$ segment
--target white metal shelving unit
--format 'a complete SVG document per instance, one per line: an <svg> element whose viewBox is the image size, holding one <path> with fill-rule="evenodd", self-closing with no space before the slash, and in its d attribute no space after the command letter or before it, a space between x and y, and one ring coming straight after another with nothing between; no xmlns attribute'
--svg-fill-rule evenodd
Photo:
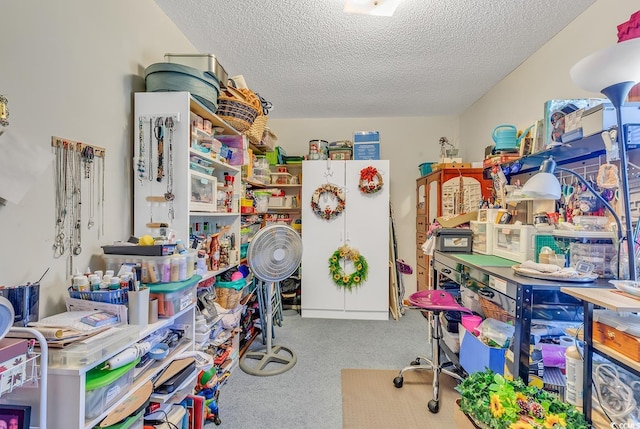
<svg viewBox="0 0 640 429"><path fill-rule="evenodd" d="M26 360L20 364L0 374L0 383L5 386L5 377L13 378L9 382L9 390L5 392L0 392L0 402L7 404L31 405L30 428L47 429L47 399L48 385L47 381L48 361L48 351L47 342L40 332L30 328L12 327L6 337L17 338L34 339L39 345L39 353L31 348ZM18 381L14 381L14 375L22 374Z"/></svg>

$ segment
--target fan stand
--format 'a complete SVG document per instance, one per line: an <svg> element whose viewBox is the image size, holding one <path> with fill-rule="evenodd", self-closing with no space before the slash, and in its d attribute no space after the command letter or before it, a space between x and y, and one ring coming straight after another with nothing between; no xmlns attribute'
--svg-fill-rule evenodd
<svg viewBox="0 0 640 429"><path fill-rule="evenodd" d="M266 348L262 351L247 351L239 361L240 368L245 372L252 375L261 376L268 376L280 374L289 370L297 363L297 356L291 349L277 345L272 347L273 313L271 290L274 284L260 281L257 284L258 291L264 298L266 313L266 324L262 332L263 337L266 338ZM260 361L254 366L247 365L247 359L251 359ZM275 364L279 366L275 367L268 368L269 364ZM283 352L286 354L279 354Z"/></svg>

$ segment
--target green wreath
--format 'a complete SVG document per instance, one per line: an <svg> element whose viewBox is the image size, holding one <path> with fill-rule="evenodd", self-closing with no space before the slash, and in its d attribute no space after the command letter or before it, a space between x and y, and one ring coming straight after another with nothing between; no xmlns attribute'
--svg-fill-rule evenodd
<svg viewBox="0 0 640 429"><path fill-rule="evenodd" d="M329 270L333 281L337 286L346 288L350 290L354 286L359 286L366 280L368 271L368 264L365 258L360 254L358 250L350 248L348 245L344 245L335 251L329 259ZM342 258L352 261L356 270L351 274L347 275L344 271L341 265Z"/></svg>

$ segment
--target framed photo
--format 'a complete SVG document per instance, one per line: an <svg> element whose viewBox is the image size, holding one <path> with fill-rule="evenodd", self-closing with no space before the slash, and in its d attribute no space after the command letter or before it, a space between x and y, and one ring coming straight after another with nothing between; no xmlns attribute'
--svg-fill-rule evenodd
<svg viewBox="0 0 640 429"><path fill-rule="evenodd" d="M18 405L0 404L0 429L29 429L30 423L31 406L25 405Z"/></svg>
<svg viewBox="0 0 640 429"><path fill-rule="evenodd" d="M545 150L546 145L544 137L545 131L544 120L538 120L535 127L535 132L532 151L531 150L531 155Z"/></svg>

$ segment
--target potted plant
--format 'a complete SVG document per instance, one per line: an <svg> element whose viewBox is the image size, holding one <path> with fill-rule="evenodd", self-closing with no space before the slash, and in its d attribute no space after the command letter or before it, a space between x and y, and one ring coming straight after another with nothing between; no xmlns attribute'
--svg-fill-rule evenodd
<svg viewBox="0 0 640 429"><path fill-rule="evenodd" d="M584 418L583 414L572 405L561 401L556 395L533 386L528 386L520 379L511 381L490 370L470 374L456 389L462 394L459 403L460 410L466 414L479 428L507 429L585 429L589 427Z"/></svg>

